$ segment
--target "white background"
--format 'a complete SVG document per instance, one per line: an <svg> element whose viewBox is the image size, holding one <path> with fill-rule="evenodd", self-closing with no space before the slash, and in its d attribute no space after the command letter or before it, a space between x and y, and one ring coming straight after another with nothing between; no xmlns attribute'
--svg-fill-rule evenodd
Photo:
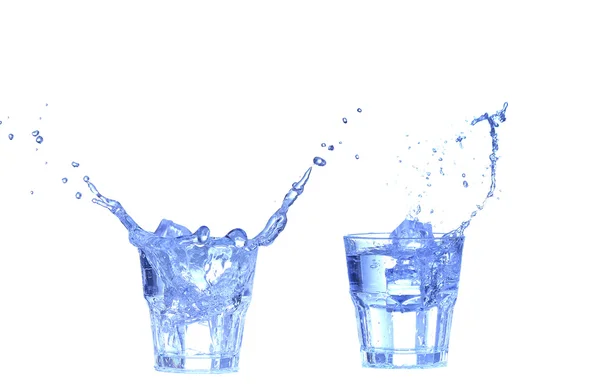
<svg viewBox="0 0 600 384"><path fill-rule="evenodd" d="M196 2L27 2L3 1L0 7L0 299L0 382L53 379L83 382L124 379L157 383L174 382L241 383L275 379L281 382L331 378L348 382L462 382L472 379L489 382L511 379L566 378L598 382L592 365L597 357L596 303L598 251L594 244L598 206L593 183L597 173L598 101L598 23L595 8L583 2L496 2L492 3L370 2L222 2L218 5ZM379 371L360 368L354 313L348 292L342 237L347 232L389 230L403 218L396 209L387 209L393 195L385 188L383 170L366 160L353 168L341 159L353 156L353 147L377 153L377 143L389 148L388 136L421 115L437 127L455 111L469 116L498 109L508 100L507 122L502 126L498 170L501 199L492 201L468 228L459 298L456 309L448 368L422 371ZM117 219L93 203L80 178L88 174L105 195L118 199L141 226L152 231L163 216L195 229L204 223L218 236L238 226L255 235L321 149L320 142L338 140L342 116L358 119L355 109L361 106L369 134L328 158L328 165L314 170L305 192L290 210L288 227L272 246L260 250L253 300L248 313L239 373L220 376L174 375L154 372L148 311L143 299L137 253ZM46 141L37 147L29 133L38 128ZM74 159L82 164L77 170L68 165Z"/></svg>

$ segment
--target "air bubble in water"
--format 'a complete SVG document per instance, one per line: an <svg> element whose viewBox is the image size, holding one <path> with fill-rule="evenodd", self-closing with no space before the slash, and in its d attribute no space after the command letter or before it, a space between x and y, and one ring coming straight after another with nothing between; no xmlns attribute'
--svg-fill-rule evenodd
<svg viewBox="0 0 600 384"><path fill-rule="evenodd" d="M463 185L466 189L468 187L468 183L465 179L465 181L463 181Z"/></svg>
<svg viewBox="0 0 600 384"><path fill-rule="evenodd" d="M331 144L328 148L328 150L333 151L334 150L334 146L332 145Z"/></svg>
<svg viewBox="0 0 600 384"><path fill-rule="evenodd" d="M347 118L344 117L342 120L345 125L347 122Z"/></svg>
<svg viewBox="0 0 600 384"><path fill-rule="evenodd" d="M83 177L83 181L86 182L90 181L89 180L89 175L88 177L87 175Z"/></svg>
<svg viewBox="0 0 600 384"><path fill-rule="evenodd" d="M77 192L75 196L78 200L79 199L82 197L82 194L79 192Z"/></svg>
<svg viewBox="0 0 600 384"><path fill-rule="evenodd" d="M357 108L357 112L361 113L362 111L362 109L361 108Z"/></svg>
<svg viewBox="0 0 600 384"><path fill-rule="evenodd" d="M13 140L14 136L11 132L8 136L9 140Z"/></svg>
<svg viewBox="0 0 600 384"><path fill-rule="evenodd" d="M321 147L326 147L326 143L321 143Z"/></svg>
<svg viewBox="0 0 600 384"><path fill-rule="evenodd" d="M313 159L313 163L318 166L322 166L326 165L326 161L322 158L320 157L316 157Z"/></svg>
<svg viewBox="0 0 600 384"><path fill-rule="evenodd" d="M63 185L65 183L67 183L68 179L69 178L64 177L63 179L62 177L62 181Z"/></svg>
<svg viewBox="0 0 600 384"><path fill-rule="evenodd" d="M357 153L355 156L355 159L359 159L359 155Z"/></svg>
<svg viewBox="0 0 600 384"><path fill-rule="evenodd" d="M32 134L34 137L39 135L39 130L34 130L32 133Z"/></svg>
<svg viewBox="0 0 600 384"><path fill-rule="evenodd" d="M72 166L76 168L77 166L78 168L80 164L76 162L73 161L71 164Z"/></svg>
<svg viewBox="0 0 600 384"><path fill-rule="evenodd" d="M39 136L36 138L36 142L39 144L41 144L43 141L43 137L41 136Z"/></svg>

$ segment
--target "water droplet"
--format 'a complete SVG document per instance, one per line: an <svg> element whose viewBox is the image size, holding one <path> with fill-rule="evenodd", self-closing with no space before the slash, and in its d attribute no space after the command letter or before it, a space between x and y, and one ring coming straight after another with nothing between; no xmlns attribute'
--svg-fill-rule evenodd
<svg viewBox="0 0 600 384"><path fill-rule="evenodd" d="M357 112L360 113L362 112L362 109L361 108L357 108Z"/></svg>
<svg viewBox="0 0 600 384"><path fill-rule="evenodd" d="M328 148L328 150L333 151L334 150L334 146L332 145L331 144Z"/></svg>
<svg viewBox="0 0 600 384"><path fill-rule="evenodd" d="M437 149L436 148L432 148L433 153L436 153L437 151Z"/></svg>
<svg viewBox="0 0 600 384"><path fill-rule="evenodd" d="M45 106L48 106L48 103L46 103Z"/></svg>
<svg viewBox="0 0 600 384"><path fill-rule="evenodd" d="M418 144L419 146L421 142L420 141L416 143Z"/></svg>
<svg viewBox="0 0 600 384"><path fill-rule="evenodd" d="M36 142L39 144L41 144L43 141L43 137L41 136L39 136L36 138Z"/></svg>
<svg viewBox="0 0 600 384"><path fill-rule="evenodd" d="M428 187L432 187L430 186L433 184L429 183L427 185Z"/></svg>
<svg viewBox="0 0 600 384"><path fill-rule="evenodd" d="M39 134L39 130L34 130L32 133L32 134L34 137L38 135Z"/></svg>
<svg viewBox="0 0 600 384"><path fill-rule="evenodd" d="M443 161L443 158L441 157L437 160L439 161Z"/></svg>
<svg viewBox="0 0 600 384"><path fill-rule="evenodd" d="M76 168L77 166L78 168L80 164L76 162L73 161L71 164L72 166Z"/></svg>
<svg viewBox="0 0 600 384"><path fill-rule="evenodd" d="M431 175L431 172L426 172L426 175L429 176Z"/></svg>
<svg viewBox="0 0 600 384"><path fill-rule="evenodd" d="M355 156L355 159L359 159L359 155L357 153Z"/></svg>
<svg viewBox="0 0 600 384"><path fill-rule="evenodd" d="M408 150L412 149L411 148L411 146L408 146Z"/></svg>
<svg viewBox="0 0 600 384"><path fill-rule="evenodd" d="M208 240L210 233L210 231L208 227L206 226L202 226L196 231L196 235L200 243L206 243L207 239Z"/></svg>
<svg viewBox="0 0 600 384"><path fill-rule="evenodd" d="M399 160L399 163L402 163L402 160Z"/></svg>
<svg viewBox="0 0 600 384"><path fill-rule="evenodd" d="M433 214L434 213L434 209L431 209L430 212L430 214Z"/></svg>
<svg viewBox="0 0 600 384"><path fill-rule="evenodd" d="M89 180L89 175L88 177L87 175L83 177L83 181L86 182L90 181Z"/></svg>
<svg viewBox="0 0 600 384"><path fill-rule="evenodd" d="M463 185L465 188L468 187L468 183L465 179L465 181L463 181Z"/></svg>
<svg viewBox="0 0 600 384"><path fill-rule="evenodd" d="M64 177L66 178L62 178L62 183L64 183L62 184L67 183L68 179L69 178Z"/></svg>
<svg viewBox="0 0 600 384"><path fill-rule="evenodd" d="M79 199L82 197L82 194L79 192L77 192L75 196L78 200Z"/></svg>
<svg viewBox="0 0 600 384"><path fill-rule="evenodd" d="M339 141L339 144L342 144L342 141Z"/></svg>
<svg viewBox="0 0 600 384"><path fill-rule="evenodd" d="M39 120L43 119L41 118L43 117L39 117Z"/></svg>
<svg viewBox="0 0 600 384"><path fill-rule="evenodd" d="M445 175L445 172L444 174L443 169L444 168L440 167L440 173L441 175Z"/></svg>
<svg viewBox="0 0 600 384"><path fill-rule="evenodd" d="M9 140L13 140L14 136L11 132L8 136Z"/></svg>
<svg viewBox="0 0 600 384"><path fill-rule="evenodd" d="M229 232L226 236L234 242L234 244L237 248L241 248L245 246L247 240L247 236L244 230L237 228Z"/></svg>
<svg viewBox="0 0 600 384"><path fill-rule="evenodd" d="M318 166L322 166L326 165L326 161L322 158L320 157L316 157L313 159L313 163Z"/></svg>
<svg viewBox="0 0 600 384"><path fill-rule="evenodd" d="M462 176L463 178L467 176L466 175L465 173L462 173Z"/></svg>
<svg viewBox="0 0 600 384"><path fill-rule="evenodd" d="M321 147L326 147L326 143L321 143Z"/></svg>
<svg viewBox="0 0 600 384"><path fill-rule="evenodd" d="M0 126L2 123L2 121L0 121Z"/></svg>
<svg viewBox="0 0 600 384"><path fill-rule="evenodd" d="M34 193L33 189L31 192L30 190L30 194L33 195Z"/></svg>
<svg viewBox="0 0 600 384"><path fill-rule="evenodd" d="M347 122L347 118L344 117L342 120L345 125Z"/></svg>

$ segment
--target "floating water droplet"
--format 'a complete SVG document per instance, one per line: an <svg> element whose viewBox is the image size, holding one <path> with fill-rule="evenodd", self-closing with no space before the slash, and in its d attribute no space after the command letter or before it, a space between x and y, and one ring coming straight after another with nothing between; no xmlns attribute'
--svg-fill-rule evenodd
<svg viewBox="0 0 600 384"><path fill-rule="evenodd" d="M32 133L32 134L34 137L38 135L39 134L39 130L34 130Z"/></svg>
<svg viewBox="0 0 600 384"><path fill-rule="evenodd" d="M9 140L13 140L14 136L11 132L8 136Z"/></svg>
<svg viewBox="0 0 600 384"><path fill-rule="evenodd" d="M82 194L79 192L77 192L75 196L78 200L79 199L82 197Z"/></svg>
<svg viewBox="0 0 600 384"><path fill-rule="evenodd" d="M331 144L328 148L328 150L333 151L334 150L334 146L332 145Z"/></svg>
<svg viewBox="0 0 600 384"><path fill-rule="evenodd" d="M443 158L441 157L437 160L439 161L443 161Z"/></svg>
<svg viewBox="0 0 600 384"><path fill-rule="evenodd" d="M326 143L321 143L321 147L326 147Z"/></svg>
<svg viewBox="0 0 600 384"><path fill-rule="evenodd" d="M206 243L209 238L210 232L209 228L206 226L202 226L196 231L196 235L200 243Z"/></svg>
<svg viewBox="0 0 600 384"><path fill-rule="evenodd" d="M88 177L87 175L83 177L83 181L86 182L90 181L89 180L89 175Z"/></svg>
<svg viewBox="0 0 600 384"><path fill-rule="evenodd" d="M41 136L39 136L36 138L36 142L39 144L41 144L43 141L43 137Z"/></svg>
<svg viewBox="0 0 600 384"><path fill-rule="evenodd" d="M80 164L76 162L73 161L71 164L72 166L76 168L77 166L78 168Z"/></svg>
<svg viewBox="0 0 600 384"><path fill-rule="evenodd" d="M465 179L465 181L463 181L463 185L466 189L468 187L468 183Z"/></svg>
<svg viewBox="0 0 600 384"><path fill-rule="evenodd" d="M326 161L322 158L320 157L316 157L313 159L313 163L318 166L322 166L326 165Z"/></svg>
<svg viewBox="0 0 600 384"><path fill-rule="evenodd" d="M33 195L34 193L33 189L32 191L31 189L30 194Z"/></svg>
<svg viewBox="0 0 600 384"><path fill-rule="evenodd" d="M359 155L357 153L355 156L355 159L359 159Z"/></svg>
<svg viewBox="0 0 600 384"><path fill-rule="evenodd" d="M362 112L362 109L361 108L357 108L357 112L360 113Z"/></svg>
<svg viewBox="0 0 600 384"><path fill-rule="evenodd" d="M433 153L436 153L437 151L437 149L436 148L432 148Z"/></svg>
<svg viewBox="0 0 600 384"><path fill-rule="evenodd" d="M342 144L342 141L339 141L339 144Z"/></svg>
<svg viewBox="0 0 600 384"><path fill-rule="evenodd" d="M462 176L463 178L467 176L466 175L465 173L462 173Z"/></svg>
<svg viewBox="0 0 600 384"><path fill-rule="evenodd" d="M342 120L345 125L347 122L347 118L344 117Z"/></svg>
<svg viewBox="0 0 600 384"><path fill-rule="evenodd" d="M62 181L63 185L65 183L67 183L68 179L69 178L64 177L63 179L62 177Z"/></svg>

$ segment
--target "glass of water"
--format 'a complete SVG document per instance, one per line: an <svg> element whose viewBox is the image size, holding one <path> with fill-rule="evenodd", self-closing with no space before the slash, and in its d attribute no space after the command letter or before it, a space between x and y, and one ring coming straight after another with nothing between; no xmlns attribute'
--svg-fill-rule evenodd
<svg viewBox="0 0 600 384"><path fill-rule="evenodd" d="M447 362L452 316L457 297L464 237L435 234L429 238L393 238L390 233L347 234L344 238L351 297L355 308L363 367L380 368L426 368L446 366Z"/></svg>

